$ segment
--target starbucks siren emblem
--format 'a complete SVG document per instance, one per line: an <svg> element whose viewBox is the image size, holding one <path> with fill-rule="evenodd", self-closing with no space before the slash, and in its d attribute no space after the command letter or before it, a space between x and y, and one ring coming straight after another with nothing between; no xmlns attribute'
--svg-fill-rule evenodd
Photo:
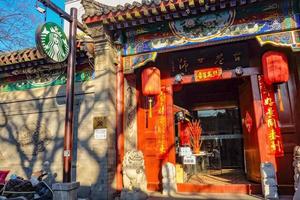
<svg viewBox="0 0 300 200"><path fill-rule="evenodd" d="M38 27L36 34L36 40L37 46L40 52L49 58L51 61L56 62L62 62L66 60L68 56L69 52L69 46L67 38L64 32L61 27L60 28L57 24L50 22L48 22Z"/></svg>

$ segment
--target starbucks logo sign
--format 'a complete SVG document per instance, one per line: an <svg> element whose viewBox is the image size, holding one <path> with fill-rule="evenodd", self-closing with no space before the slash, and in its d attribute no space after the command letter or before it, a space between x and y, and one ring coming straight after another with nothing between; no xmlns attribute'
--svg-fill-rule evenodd
<svg viewBox="0 0 300 200"><path fill-rule="evenodd" d="M37 30L36 35L36 41L38 50L53 62L62 62L66 60L69 54L69 46L67 38L64 32L61 27L56 24L51 22L47 22L47 23L40 25Z"/></svg>

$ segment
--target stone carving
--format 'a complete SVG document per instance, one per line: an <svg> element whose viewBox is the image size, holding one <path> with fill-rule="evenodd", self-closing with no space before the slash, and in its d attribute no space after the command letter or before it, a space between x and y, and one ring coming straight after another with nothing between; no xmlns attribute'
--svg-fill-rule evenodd
<svg viewBox="0 0 300 200"><path fill-rule="evenodd" d="M23 82L19 82L19 87L23 87L22 86L26 81L32 85L39 86L45 86L49 85L59 78L63 75L66 67L64 64L58 63L60 64L49 65L45 65L38 68L36 67L32 67L21 69L17 69L11 72L12 75L17 76L22 75L26 77L26 78Z"/></svg>
<svg viewBox="0 0 300 200"><path fill-rule="evenodd" d="M293 199L295 200L300 199L300 146L296 146L294 149L294 159L293 163L294 169L294 180L295 194Z"/></svg>
<svg viewBox="0 0 300 200"><path fill-rule="evenodd" d="M85 10L85 14L82 17L83 20L87 19L88 17L92 17L96 15L99 16L100 16L105 13L109 12L114 7L106 5L93 0L81 0L81 3Z"/></svg>
<svg viewBox="0 0 300 200"><path fill-rule="evenodd" d="M121 193L121 200L136 200L134 199L140 200L147 199L147 193L146 195L147 187L147 182L145 174L145 169L143 153L140 151L135 150L131 150L126 153L124 158L122 170L123 170L123 182L124 188Z"/></svg>
<svg viewBox="0 0 300 200"><path fill-rule="evenodd" d="M131 75L126 75L124 82L125 93L124 98L125 106L124 119L124 123L125 127L124 128L125 142L124 144L125 152L132 150L137 148L137 114L136 116L137 111L136 106L137 108L136 91L136 76L133 74L129 74Z"/></svg>
<svg viewBox="0 0 300 200"><path fill-rule="evenodd" d="M168 195L170 196L177 192L176 177L176 171L175 167L172 163L168 162L167 163L163 165L162 170L162 174L163 180L162 178L163 189L163 193L164 195Z"/></svg>
<svg viewBox="0 0 300 200"><path fill-rule="evenodd" d="M23 152L27 155L37 155L39 151L40 152L44 152L46 145L48 145L52 139L50 132L47 128L46 124L42 123L38 125L34 123L30 123L23 126L17 133L17 141L19 146Z"/></svg>
<svg viewBox="0 0 300 200"><path fill-rule="evenodd" d="M135 123L136 111L136 103L134 99L135 95L134 91L134 88L130 86L128 86L126 90L126 103L125 105L128 110L126 113L126 125L129 130L129 137L132 137L134 133L136 133Z"/></svg>
<svg viewBox="0 0 300 200"><path fill-rule="evenodd" d="M275 169L272 163L266 162L265 163L261 163L260 169L261 173L261 179L263 195L264 195L265 199L279 199L278 192L276 174Z"/></svg>
<svg viewBox="0 0 300 200"><path fill-rule="evenodd" d="M145 170L143 153L140 151L134 150L130 150L132 151L127 152L124 158L123 165L123 176L124 188L127 189L132 190L137 188L143 190L141 191L146 191L147 183L145 174Z"/></svg>

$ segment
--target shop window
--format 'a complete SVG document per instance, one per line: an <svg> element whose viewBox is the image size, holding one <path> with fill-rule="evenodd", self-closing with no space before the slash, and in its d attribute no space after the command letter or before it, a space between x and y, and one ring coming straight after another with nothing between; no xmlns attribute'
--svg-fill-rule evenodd
<svg viewBox="0 0 300 200"><path fill-rule="evenodd" d="M182 170L181 176L177 181L177 182L197 184L216 184L237 183L244 183L246 180L244 170L243 147L243 140L240 122L239 108L235 107L236 108L230 108L206 110L196 110L191 112L190 115L186 116L185 120L177 121L176 131L177 137L177 155L176 153L177 168ZM186 136L189 133L182 133L189 131L189 123L196 120L200 120L202 129L200 141L200 152L194 152L192 144L194 142L189 142Z"/></svg>

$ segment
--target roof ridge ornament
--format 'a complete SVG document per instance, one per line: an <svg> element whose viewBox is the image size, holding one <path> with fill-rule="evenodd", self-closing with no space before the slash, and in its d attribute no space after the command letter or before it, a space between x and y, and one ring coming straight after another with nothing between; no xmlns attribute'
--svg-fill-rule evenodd
<svg viewBox="0 0 300 200"><path fill-rule="evenodd" d="M98 2L94 0L81 0L81 3L85 11L85 13L82 17L83 21L84 20L89 17L92 17L96 15L99 16L103 14L111 12L112 9L115 9L115 7L111 6Z"/></svg>

